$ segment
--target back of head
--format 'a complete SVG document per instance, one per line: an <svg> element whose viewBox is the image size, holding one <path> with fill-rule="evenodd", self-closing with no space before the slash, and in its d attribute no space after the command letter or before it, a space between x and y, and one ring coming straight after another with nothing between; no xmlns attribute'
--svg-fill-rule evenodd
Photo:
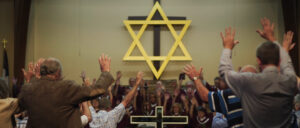
<svg viewBox="0 0 300 128"><path fill-rule="evenodd" d="M62 67L60 61L58 59L54 58L49 58L47 59L41 64L40 71L41 76L54 75L59 75L59 77L63 76L61 75L62 71Z"/></svg>
<svg viewBox="0 0 300 128"><path fill-rule="evenodd" d="M257 58L261 61L261 65L265 65L272 64L278 66L279 66L280 58L280 52L279 48L276 43L270 42L264 42L266 43L262 43L257 49L256 54Z"/></svg>
<svg viewBox="0 0 300 128"><path fill-rule="evenodd" d="M102 97L103 98L99 99L99 109L102 110L107 110L111 107L111 103L109 99Z"/></svg>
<svg viewBox="0 0 300 128"><path fill-rule="evenodd" d="M4 99L8 97L9 97L9 89L5 81L1 79L0 80L0 99Z"/></svg>

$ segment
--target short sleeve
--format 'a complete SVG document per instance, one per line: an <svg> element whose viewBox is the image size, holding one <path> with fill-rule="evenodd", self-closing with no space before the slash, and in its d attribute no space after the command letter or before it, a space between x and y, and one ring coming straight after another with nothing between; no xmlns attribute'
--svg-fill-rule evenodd
<svg viewBox="0 0 300 128"><path fill-rule="evenodd" d="M81 118L82 126L84 126L88 124L88 117L86 115L82 115Z"/></svg>
<svg viewBox="0 0 300 128"><path fill-rule="evenodd" d="M121 102L119 105L112 110L108 112L109 116L111 116L112 117L115 122L116 120L116 123L119 123L122 119L125 113L126 112L125 107Z"/></svg>

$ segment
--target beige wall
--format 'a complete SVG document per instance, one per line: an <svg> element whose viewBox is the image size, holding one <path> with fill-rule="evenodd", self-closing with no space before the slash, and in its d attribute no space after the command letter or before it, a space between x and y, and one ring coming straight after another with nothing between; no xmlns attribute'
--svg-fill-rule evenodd
<svg viewBox="0 0 300 128"><path fill-rule="evenodd" d="M124 26L123 21L129 16L143 16L149 13L153 5L152 0L33 0L32 3L29 27L27 54L26 58L27 62L36 60L40 57L56 57L61 60L64 68L64 76L68 79L72 79L80 82L79 74L84 69L90 78L97 77L100 72L97 58L103 53L110 55L112 59L112 73L115 75L116 70L122 70L124 77L121 82L127 85L127 79L135 75L137 71L141 70L146 73L146 79L152 79L152 73L145 62L123 62L122 58L131 44L132 39ZM238 32L236 36L240 43L233 52L233 63L236 70L238 66L249 64L256 64L255 55L255 49L260 42L264 41L256 34L255 30L261 27L260 22L260 18L266 16L276 23L276 36L280 35L280 40L283 33L283 20L281 12L280 0L180 0L162 0L162 6L165 12L169 16L185 16L193 21L184 38L183 42L190 53L193 59L192 63L197 66L204 66L204 76L210 83L218 73L217 71L222 47L221 40L219 34L225 27L230 26L235 27ZM162 76L162 79L177 79L184 65L191 62L170 62ZM162 54L166 55L174 40L168 31L161 32ZM152 55L152 31L146 31L141 40L148 54Z"/></svg>
<svg viewBox="0 0 300 128"><path fill-rule="evenodd" d="M5 39L8 41L6 47L8 56L9 66L9 72L10 76L13 76L13 59L14 51L13 53L14 45L14 7L13 9L14 5L13 0L0 0L0 68L0 77L2 77L3 58L3 45L2 40Z"/></svg>

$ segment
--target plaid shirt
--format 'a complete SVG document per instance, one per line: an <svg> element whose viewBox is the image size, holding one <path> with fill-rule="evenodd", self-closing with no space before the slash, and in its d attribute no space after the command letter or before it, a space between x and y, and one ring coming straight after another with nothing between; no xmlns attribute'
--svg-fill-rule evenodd
<svg viewBox="0 0 300 128"><path fill-rule="evenodd" d="M89 108L91 112L92 116L92 120L89 124L90 127L93 128L115 128L117 127L117 123L120 122L124 115L126 111L124 105L122 104L120 104L112 110L108 112L107 111L101 110L98 112L96 112L94 108L91 105Z"/></svg>

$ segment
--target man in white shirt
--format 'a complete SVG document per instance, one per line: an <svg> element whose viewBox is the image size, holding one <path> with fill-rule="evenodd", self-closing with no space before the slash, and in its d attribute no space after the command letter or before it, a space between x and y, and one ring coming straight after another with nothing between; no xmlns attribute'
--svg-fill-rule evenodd
<svg viewBox="0 0 300 128"><path fill-rule="evenodd" d="M93 107L92 107L90 103L89 102L89 106L92 116L92 120L89 124L91 128L115 128L117 127L117 123L120 122L124 115L126 111L125 108L129 103L132 99L137 90L138 87L143 77L143 73L141 72L140 71L137 75L136 82L132 89L130 91L126 96L122 102L117 106L113 109L111 111L111 105L110 101L106 98L101 98L99 101L100 107L99 105L100 111L98 112L97 113Z"/></svg>

